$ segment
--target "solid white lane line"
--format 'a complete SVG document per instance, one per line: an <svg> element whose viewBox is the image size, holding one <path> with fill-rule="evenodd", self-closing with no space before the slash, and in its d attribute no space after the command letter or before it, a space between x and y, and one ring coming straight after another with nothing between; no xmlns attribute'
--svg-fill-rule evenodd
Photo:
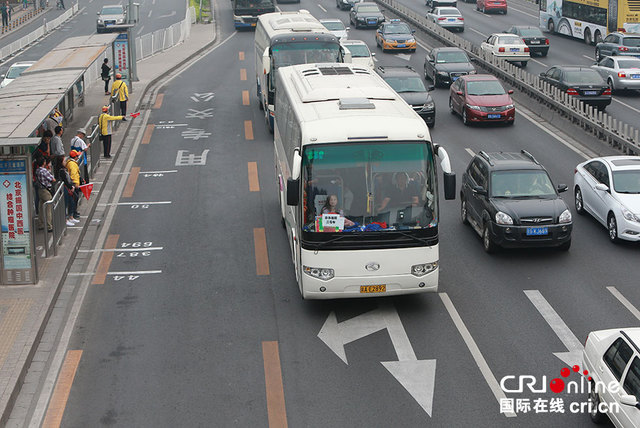
<svg viewBox="0 0 640 428"><path fill-rule="evenodd" d="M105 206L110 205L108 206L123 205L153 205L170 204L173 202L171 201L158 201L154 202L123 202L113 203L103 204L99 204L99 206Z"/></svg>
<svg viewBox="0 0 640 428"><path fill-rule="evenodd" d="M549 67L547 65L540 61L532 58L529 60L532 61L536 63L545 67Z"/></svg>
<svg viewBox="0 0 640 428"><path fill-rule="evenodd" d="M615 286L606 286L607 290L615 297L640 321L640 311L625 297L617 290Z"/></svg>
<svg viewBox="0 0 640 428"><path fill-rule="evenodd" d="M469 148L465 148L465 151L472 157L476 156L475 155L475 154L473 150Z"/></svg>
<svg viewBox="0 0 640 428"><path fill-rule="evenodd" d="M323 11L326 13L327 11L322 5L318 4L318 7Z"/></svg>
<svg viewBox="0 0 640 428"><path fill-rule="evenodd" d="M485 34L472 28L468 28L469 31L472 31L480 35L484 38L488 38L488 35Z"/></svg>
<svg viewBox="0 0 640 428"><path fill-rule="evenodd" d="M477 345L454 306L447 293L438 293L440 296L449 314L462 337L488 385L492 391L498 403L507 398L505 394L488 365ZM510 417L518 416L513 412L504 412L505 416Z"/></svg>
<svg viewBox="0 0 640 428"><path fill-rule="evenodd" d="M614 99L612 100L619 103L626 107L635 111L639 113L640 113L640 109L638 109L630 105L619 100L615 98L611 98Z"/></svg>
<svg viewBox="0 0 640 428"><path fill-rule="evenodd" d="M77 251L82 253L105 252L127 252L146 251L163 250L163 247L140 247L136 248L112 248L114 249L106 248L101 248L86 250L81 249Z"/></svg>
<svg viewBox="0 0 640 428"><path fill-rule="evenodd" d="M109 272L106 274L111 275L132 275L149 274L153 274L162 273L162 271L160 270L151 270L147 271L134 271L114 272Z"/></svg>
<svg viewBox="0 0 640 428"><path fill-rule="evenodd" d="M592 57L585 55L581 55L584 57L592 61L594 61L594 57Z"/></svg>
<svg viewBox="0 0 640 428"><path fill-rule="evenodd" d="M523 14L533 18L539 19L539 15L534 15L530 13L523 10L518 9L513 7L514 6L509 6L508 9L510 11L516 11Z"/></svg>
<svg viewBox="0 0 640 428"><path fill-rule="evenodd" d="M158 174L173 173L177 173L177 170L168 170L166 171L140 171L139 174Z"/></svg>
<svg viewBox="0 0 640 428"><path fill-rule="evenodd" d="M569 351L582 351L583 347L582 343L577 338L562 319L544 297L539 290L523 290L526 295L560 340Z"/></svg>

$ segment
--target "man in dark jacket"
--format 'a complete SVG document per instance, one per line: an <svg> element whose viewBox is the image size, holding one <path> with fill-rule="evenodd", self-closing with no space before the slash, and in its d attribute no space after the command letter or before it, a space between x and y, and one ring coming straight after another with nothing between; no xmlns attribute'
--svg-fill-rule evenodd
<svg viewBox="0 0 640 428"><path fill-rule="evenodd" d="M109 95L110 94L109 89L110 73L111 67L109 67L108 62L108 58L105 58L102 65L101 77L104 82L105 86L105 95Z"/></svg>

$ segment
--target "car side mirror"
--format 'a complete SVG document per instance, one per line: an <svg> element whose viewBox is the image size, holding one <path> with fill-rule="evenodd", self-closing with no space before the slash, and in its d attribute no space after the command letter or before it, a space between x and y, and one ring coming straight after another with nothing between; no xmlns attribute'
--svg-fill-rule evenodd
<svg viewBox="0 0 640 428"><path fill-rule="evenodd" d="M100 12L97 12L98 17L100 14Z"/></svg>
<svg viewBox="0 0 640 428"><path fill-rule="evenodd" d="M472 190L473 192L474 193L479 195L486 196L487 195L487 191L481 186L474 186Z"/></svg>
<svg viewBox="0 0 640 428"><path fill-rule="evenodd" d="M546 77L546 73L544 72L542 72L538 75L541 77Z"/></svg>
<svg viewBox="0 0 640 428"><path fill-rule="evenodd" d="M350 27L346 27L345 30L348 31L350 30Z"/></svg>
<svg viewBox="0 0 640 428"><path fill-rule="evenodd" d="M456 95L462 96L463 95L462 91L456 91Z"/></svg>
<svg viewBox="0 0 640 428"><path fill-rule="evenodd" d="M638 403L638 401L634 395L630 395L624 394L620 396L620 400L621 404L636 407Z"/></svg>
<svg viewBox="0 0 640 428"><path fill-rule="evenodd" d="M3 74L1 76L0 74L0 78L3 78L7 75Z"/></svg>
<svg viewBox="0 0 640 428"><path fill-rule="evenodd" d="M371 56L376 56L376 54L377 53L373 52L372 51Z"/></svg>
<svg viewBox="0 0 640 428"><path fill-rule="evenodd" d="M507 91L509 95L513 94L514 92L514 91L510 89L510 90Z"/></svg>
<svg viewBox="0 0 640 428"><path fill-rule="evenodd" d="M595 189L597 190L606 192L609 191L609 187L606 185L602 183L598 183L597 185L596 183Z"/></svg>
<svg viewBox="0 0 640 428"><path fill-rule="evenodd" d="M416 30L414 29L412 29L411 32L413 34L415 34Z"/></svg>
<svg viewBox="0 0 640 428"><path fill-rule="evenodd" d="M433 58L428 58L428 62L431 63L435 63L435 59Z"/></svg>
<svg viewBox="0 0 640 428"><path fill-rule="evenodd" d="M558 193L561 193L567 191L568 187L566 184L559 184L558 186L557 184L557 189Z"/></svg>
<svg viewBox="0 0 640 428"><path fill-rule="evenodd" d="M435 89L435 85L428 85L427 87L427 91L429 92L434 90Z"/></svg>

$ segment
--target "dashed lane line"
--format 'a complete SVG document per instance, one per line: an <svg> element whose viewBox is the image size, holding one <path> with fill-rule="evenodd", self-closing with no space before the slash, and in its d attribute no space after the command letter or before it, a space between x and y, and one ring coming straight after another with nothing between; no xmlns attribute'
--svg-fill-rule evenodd
<svg viewBox="0 0 640 428"><path fill-rule="evenodd" d="M113 252L104 252L100 257L96 271L95 275L92 282L93 285L103 285L106 279L107 273L113 259ZM105 243L104 248L109 249L115 249L119 238L119 236L117 233L108 235Z"/></svg>
<svg viewBox="0 0 640 428"><path fill-rule="evenodd" d="M619 292L615 286L606 286L607 290L618 300L640 321L640 311L623 295Z"/></svg>
<svg viewBox="0 0 640 428"><path fill-rule="evenodd" d="M288 428L281 366L277 341L262 341L262 348L264 365L265 381L269 428Z"/></svg>
<svg viewBox="0 0 640 428"><path fill-rule="evenodd" d="M259 192L260 190L258 174L257 166L257 162L248 162L248 174L249 188L250 192Z"/></svg>

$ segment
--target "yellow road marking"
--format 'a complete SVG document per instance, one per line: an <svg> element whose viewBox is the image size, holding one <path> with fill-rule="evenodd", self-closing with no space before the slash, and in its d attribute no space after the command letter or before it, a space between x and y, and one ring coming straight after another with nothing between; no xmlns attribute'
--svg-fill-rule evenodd
<svg viewBox="0 0 640 428"><path fill-rule="evenodd" d="M127 198L132 197L139 174L140 170L140 167L133 167L130 173L122 196Z"/></svg>
<svg viewBox="0 0 640 428"><path fill-rule="evenodd" d="M239 54L239 60L243 61L244 59L245 61L245 55L243 51L240 51Z"/></svg>
<svg viewBox="0 0 640 428"><path fill-rule="evenodd" d="M266 243L266 237L264 228L253 228L254 239L254 243L256 264L256 271L258 276L266 275L270 275L268 255Z"/></svg>
<svg viewBox="0 0 640 428"><path fill-rule="evenodd" d="M257 166L257 162L248 162L248 168L249 188L250 192L259 192L260 190L258 174Z"/></svg>
<svg viewBox="0 0 640 428"><path fill-rule="evenodd" d="M254 138L252 126L252 121L250 120L245 120L244 123L245 139L248 140L253 140Z"/></svg>
<svg viewBox="0 0 640 428"><path fill-rule="evenodd" d="M246 69L242 68L241 70L240 68L240 77L242 81L246 81L247 79L247 74Z"/></svg>
<svg viewBox="0 0 640 428"><path fill-rule="evenodd" d="M155 125L153 124L148 124L145 130L145 132L142 139L141 144L149 144L151 138L154 131Z"/></svg>
<svg viewBox="0 0 640 428"><path fill-rule="evenodd" d="M245 91L242 91L242 97L243 105L247 106L250 105L249 91Z"/></svg>
<svg viewBox="0 0 640 428"><path fill-rule="evenodd" d="M61 423L72 385L82 354L83 350L68 350L54 389L53 394L49 403L42 428L59 428Z"/></svg>
<svg viewBox="0 0 640 428"><path fill-rule="evenodd" d="M283 384L281 366L277 341L263 341L262 343L265 377L266 393L268 416L269 428L288 428L287 420Z"/></svg>
<svg viewBox="0 0 640 428"><path fill-rule="evenodd" d="M97 285L104 284L108 270L112 261L113 257L113 251L102 252L100 259L92 284ZM120 235L109 234L105 243L104 249L115 249Z"/></svg>
<svg viewBox="0 0 640 428"><path fill-rule="evenodd" d="M163 101L164 94L162 93L161 93L157 95L155 103L153 107L154 109L158 109L161 108Z"/></svg>

